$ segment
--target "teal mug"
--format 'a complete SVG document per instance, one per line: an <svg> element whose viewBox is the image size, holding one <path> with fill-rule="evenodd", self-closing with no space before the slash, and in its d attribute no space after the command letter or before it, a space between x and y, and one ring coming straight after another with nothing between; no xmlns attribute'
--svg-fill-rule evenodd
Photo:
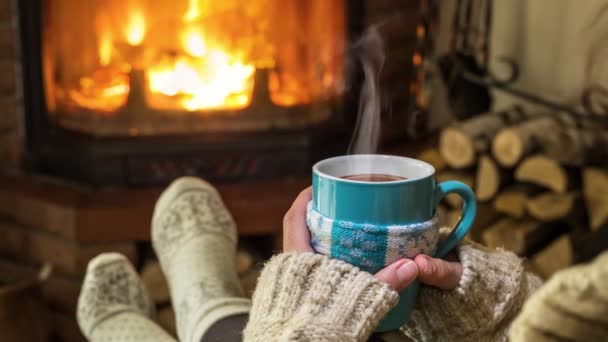
<svg viewBox="0 0 608 342"><path fill-rule="evenodd" d="M413 258L420 253L442 258L463 239L473 223L476 212L475 196L469 187L459 181L448 181L437 184L433 177L435 170L431 165L419 160L397 156L379 155L350 155L331 158L319 162L313 166L313 198L307 211L307 223L311 233L311 243L315 251L350 263L372 274L402 257ZM461 218L447 238L439 244L439 224L436 211L437 204L447 193L456 193L464 199ZM417 280L401 292L399 302L380 323L377 332L397 329L407 322L413 309L419 288Z"/></svg>

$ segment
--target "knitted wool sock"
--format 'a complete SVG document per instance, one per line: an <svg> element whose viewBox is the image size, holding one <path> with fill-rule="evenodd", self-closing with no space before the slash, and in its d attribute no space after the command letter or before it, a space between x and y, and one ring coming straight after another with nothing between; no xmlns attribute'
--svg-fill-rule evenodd
<svg viewBox="0 0 608 342"><path fill-rule="evenodd" d="M162 268L167 278L176 315L177 332L182 342L199 342L209 328L216 322L226 317L249 312L251 304L249 299L244 298L234 266L234 259L236 251L236 230L234 221L222 202L219 194L212 186L201 180L189 176L177 180L160 196L154 211L152 227L152 242Z"/></svg>
<svg viewBox="0 0 608 342"><path fill-rule="evenodd" d="M153 315L153 306L148 297L144 287L137 274L127 259L122 255L115 253L106 253L98 256L90 261L79 297L77 315L78 323L83 333L89 341L97 342L110 341L116 342L129 341L169 342L175 340L149 318Z"/></svg>

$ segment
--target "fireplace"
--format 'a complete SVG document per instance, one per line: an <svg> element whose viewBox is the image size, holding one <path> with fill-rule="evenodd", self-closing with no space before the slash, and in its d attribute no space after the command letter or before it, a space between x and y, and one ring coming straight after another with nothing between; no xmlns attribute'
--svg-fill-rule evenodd
<svg viewBox="0 0 608 342"><path fill-rule="evenodd" d="M27 148L26 161L31 170L99 185L142 185L162 183L181 175L197 175L213 180L229 180L290 175L307 172L314 160L345 151L356 113L357 74L348 53L348 43L361 34L363 6L357 1L335 0L288 1L266 0L244 2L234 1L165 0L161 1L131 0L93 1L37 0L18 3L22 49Z"/></svg>

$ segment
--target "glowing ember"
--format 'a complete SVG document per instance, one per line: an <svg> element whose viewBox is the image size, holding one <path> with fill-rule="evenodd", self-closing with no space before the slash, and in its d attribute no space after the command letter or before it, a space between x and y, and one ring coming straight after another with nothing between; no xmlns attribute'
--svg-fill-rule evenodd
<svg viewBox="0 0 608 342"><path fill-rule="evenodd" d="M76 90L70 90L69 94L71 99L81 107L91 109L103 114L110 115L125 104L130 90L129 83L129 77L123 73L117 72L113 69L109 68L102 68L95 71L92 77L84 77L80 79L80 87Z"/></svg>
<svg viewBox="0 0 608 342"><path fill-rule="evenodd" d="M140 45L143 41L145 36L146 30L146 24L144 16L142 12L138 10L134 10L129 17L129 21L124 33L127 41L130 45L135 46Z"/></svg>

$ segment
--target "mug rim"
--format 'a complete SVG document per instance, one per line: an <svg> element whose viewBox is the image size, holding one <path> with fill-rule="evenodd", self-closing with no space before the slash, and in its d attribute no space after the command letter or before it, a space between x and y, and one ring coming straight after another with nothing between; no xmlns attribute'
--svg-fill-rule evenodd
<svg viewBox="0 0 608 342"><path fill-rule="evenodd" d="M401 156L381 154L356 154L354 155L345 155L328 158L315 163L312 168L314 173L315 173L321 177L339 182L364 185L373 185L375 186L401 184L418 181L426 178L431 177L435 174L435 168L430 164L418 159ZM392 181L379 182L375 182L354 180L337 177L321 171L319 168L325 164L338 161L357 157L387 159L398 159L405 160L409 162L415 162L421 164L430 171L427 174L423 176Z"/></svg>

